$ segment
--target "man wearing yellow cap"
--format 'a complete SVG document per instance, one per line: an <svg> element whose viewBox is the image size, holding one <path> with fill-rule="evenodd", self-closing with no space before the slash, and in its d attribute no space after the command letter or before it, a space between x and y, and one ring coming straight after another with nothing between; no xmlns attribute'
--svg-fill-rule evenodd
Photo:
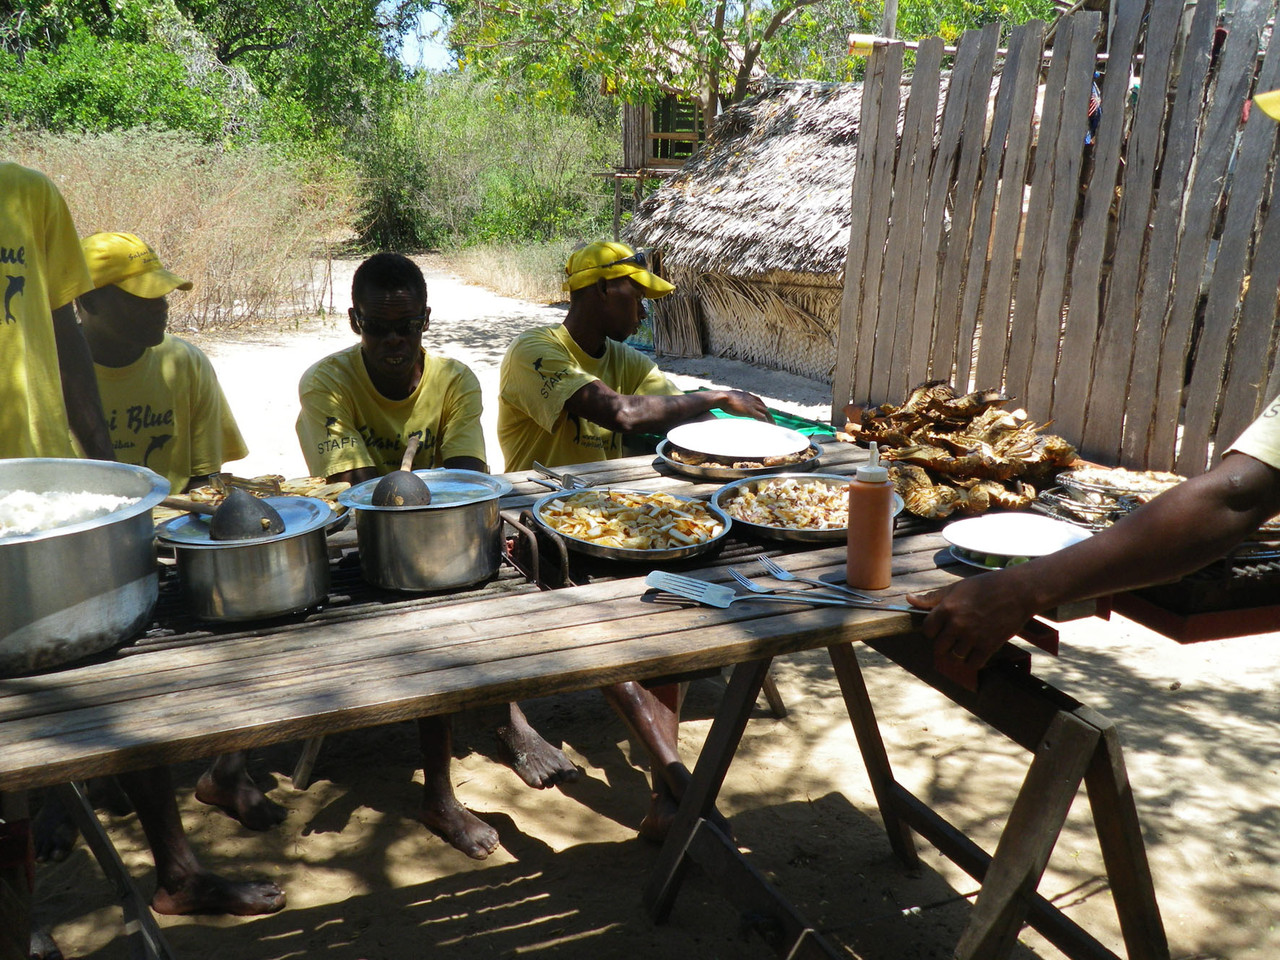
<svg viewBox="0 0 1280 960"><path fill-rule="evenodd" d="M81 241L95 289L78 298L84 331L95 363L95 370L117 460L152 469L168 479L172 490L181 491L203 484L227 462L242 459L248 452L211 363L199 348L166 332L168 312L167 296L175 290L189 291L194 285L165 269L153 249L131 233L97 233Z"/></svg>
<svg viewBox="0 0 1280 960"><path fill-rule="evenodd" d="M72 442L73 435L84 454L100 459L113 460L110 441L99 401L89 353L75 318L72 300L91 286L72 218L57 187L42 174L13 163L0 163L0 442L0 457L73 457L79 454Z"/></svg>
<svg viewBox="0 0 1280 960"><path fill-rule="evenodd" d="M758 397L744 391L719 389L684 394L661 373L651 359L623 342L637 330L644 316L642 299L664 297L676 288L650 271L647 255L619 242L597 241L575 250L567 260L564 286L570 293L570 306L563 324L532 329L518 336L509 347L500 370L498 433L507 471L527 470L536 461L552 467L621 457L623 433L656 432L705 415L715 408L760 419L770 419L766 406ZM607 686L601 690L648 752L654 769L650 808L639 828L644 837L658 841L665 836L690 775L678 753L679 686L669 685L649 690L634 681ZM728 824L716 813L713 817L727 833Z"/></svg>
<svg viewBox="0 0 1280 960"><path fill-rule="evenodd" d="M930 611L920 630L934 642L935 657L959 659L979 668L1036 613L1076 600L1102 596L1178 579L1221 557L1280 510L1280 399L1277 395L1225 453L1221 461L1205 474L1182 482L1098 534L1068 548L1021 565L961 581L925 595L906 597L912 604ZM1273 119L1280 120L1280 89L1256 95L1251 102Z"/></svg>
<svg viewBox="0 0 1280 960"><path fill-rule="evenodd" d="M563 324L527 330L512 342L501 364L497 431L507 471L527 470L536 461L551 466L600 461L622 456L622 434L633 432L659 432L718 408L759 419L770 419L761 399L739 390L705 390L685 395L661 373L651 359L623 342L637 330L644 317L642 299L663 297L676 288L650 271L647 257L622 243L598 241L574 251L568 259L564 286L570 293L570 307Z"/></svg>

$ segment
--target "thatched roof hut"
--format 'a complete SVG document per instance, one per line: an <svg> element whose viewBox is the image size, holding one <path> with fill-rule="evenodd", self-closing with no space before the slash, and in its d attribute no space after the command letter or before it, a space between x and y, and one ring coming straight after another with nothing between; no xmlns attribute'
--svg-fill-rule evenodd
<svg viewBox="0 0 1280 960"><path fill-rule="evenodd" d="M850 221L851 188L861 105L861 84L829 84L801 81L774 84L722 114L703 149L642 204L627 232L632 242L662 251L662 273L678 285L678 292L658 301L656 339L659 352L687 356L711 353L827 380L834 364Z"/></svg>

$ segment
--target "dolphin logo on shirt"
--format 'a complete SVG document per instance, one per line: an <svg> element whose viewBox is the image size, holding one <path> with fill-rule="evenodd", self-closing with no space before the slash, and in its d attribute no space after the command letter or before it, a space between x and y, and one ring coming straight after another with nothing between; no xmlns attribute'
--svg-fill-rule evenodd
<svg viewBox="0 0 1280 960"><path fill-rule="evenodd" d="M165 434L158 434L152 437L147 448L142 457L142 466L147 467L149 456L154 452L161 450L173 437L173 435Z"/></svg>
<svg viewBox="0 0 1280 960"><path fill-rule="evenodd" d="M24 292L25 280L25 275L7 275L7 283L4 298L4 319L6 323L17 323L17 318L12 312L10 307L12 299L16 296Z"/></svg>

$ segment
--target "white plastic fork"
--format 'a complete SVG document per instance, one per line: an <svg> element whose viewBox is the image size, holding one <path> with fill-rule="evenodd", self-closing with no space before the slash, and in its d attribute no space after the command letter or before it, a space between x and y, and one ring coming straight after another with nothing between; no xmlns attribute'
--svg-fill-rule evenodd
<svg viewBox="0 0 1280 960"><path fill-rule="evenodd" d="M767 574L775 579L786 582L791 581L803 582L826 589L832 590L871 603L882 603L882 598L873 597L860 593L842 585L821 580L797 575L785 569L765 554L761 554L756 558L765 569Z"/></svg>

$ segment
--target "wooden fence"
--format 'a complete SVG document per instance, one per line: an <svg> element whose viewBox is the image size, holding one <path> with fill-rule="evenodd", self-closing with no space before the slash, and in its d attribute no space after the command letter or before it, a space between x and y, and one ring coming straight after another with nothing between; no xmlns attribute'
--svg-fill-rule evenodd
<svg viewBox="0 0 1280 960"><path fill-rule="evenodd" d="M1035 418L1079 445L1083 456L1100 462L1199 474L1280 389L1276 322L1280 264L1280 222L1274 161L1280 124L1247 105L1252 92L1280 88L1280 44L1270 27L1277 0L1239 0L1221 24L1214 0L1117 0L1101 60L1098 13L1079 12L1061 22L1047 54L1044 25L1036 21L1013 30L1007 50L998 50L996 26L962 36L943 92L941 40L918 47L908 99L900 103L904 48L899 43L875 50L868 62L833 392L833 416L848 403L900 402L910 387L927 379L947 379L962 389L1001 387ZM1096 70L1101 120L1085 145Z"/></svg>

